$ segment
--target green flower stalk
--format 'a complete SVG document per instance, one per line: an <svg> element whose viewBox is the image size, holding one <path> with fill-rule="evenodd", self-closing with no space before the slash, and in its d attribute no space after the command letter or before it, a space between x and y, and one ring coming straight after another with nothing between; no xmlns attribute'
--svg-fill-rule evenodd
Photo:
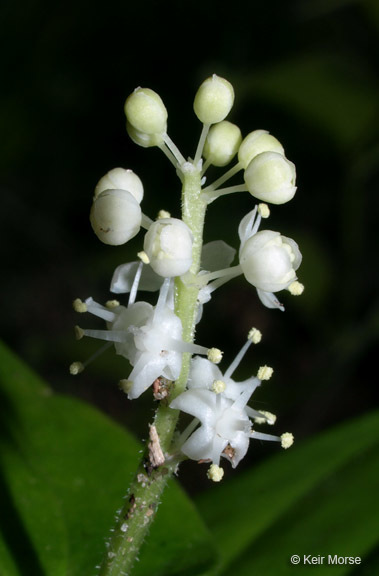
<svg viewBox="0 0 379 576"><path fill-rule="evenodd" d="M240 241L239 262L232 265L237 251L219 239L203 246L203 233L207 206L220 196L244 190L264 202L281 204L290 200L296 192L294 165L286 159L282 145L265 130L256 130L243 139L239 127L225 120L234 103L234 89L227 80L214 75L202 83L194 98L194 112L203 125L193 159L184 157L167 133L167 110L159 95L149 88L138 88L126 99L125 108L128 135L140 146L159 148L174 166L181 183L181 220L162 210L155 221L144 214L141 207L144 196L143 182L131 169L116 168L107 173L96 186L90 217L93 229L100 240L107 245L122 245L145 229L143 247L135 261L118 266L112 278L111 292L130 295L123 305L116 299L100 305L91 298L74 301L75 312L93 314L105 321L105 326L95 330L76 327L77 338L90 337L103 340L125 359L132 371L120 380L119 387L134 402L143 394L150 394L159 404L149 428L146 449L111 534L99 573L103 576L129 575L158 508L162 493L170 476L177 473L181 461L187 458L207 464L207 478L218 483L225 473L221 464L225 459L235 468L246 453L251 439L278 441L284 449L291 446L294 437L288 432L278 436L255 430L257 425L274 425L276 418L272 413L257 410L248 405L254 390L273 374L272 367L261 366L255 375L243 382L233 380L232 375L251 345L259 343L263 334L255 327L250 330L246 343L227 370L221 371L222 352L215 346L204 346L195 342L196 326L215 290L241 273L256 288L258 297L265 306L285 310L275 294L284 289L293 295L300 295L304 288L295 275L301 261L301 254L296 242L270 230L258 231L262 221L270 216L268 204L260 203L241 219L238 234ZM238 163L205 188L205 171L211 167L225 167L236 155ZM138 289L159 293L155 306L138 299ZM223 188L219 188L240 170L244 171L245 184ZM181 411L194 418L184 431L176 433ZM70 367L71 374L79 374L89 361L83 363L76 361Z"/></svg>

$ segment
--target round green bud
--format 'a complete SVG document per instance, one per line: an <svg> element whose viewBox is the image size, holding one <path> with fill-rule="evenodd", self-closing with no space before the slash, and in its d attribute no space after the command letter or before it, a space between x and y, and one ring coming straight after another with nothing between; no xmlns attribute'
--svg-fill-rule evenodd
<svg viewBox="0 0 379 576"><path fill-rule="evenodd" d="M140 206L136 199L129 191L123 190L112 189L101 192L93 202L90 214L90 222L95 233L102 242L109 245L120 245L125 243L136 235L140 229L142 215Z"/></svg>
<svg viewBox="0 0 379 576"><path fill-rule="evenodd" d="M233 105L234 99L234 90L232 85L225 79L213 74L213 76L206 79L199 88L195 96L194 103L194 111L199 120L205 124L214 124L223 121L229 113Z"/></svg>
<svg viewBox="0 0 379 576"><path fill-rule="evenodd" d="M227 165L233 158L237 152L242 140L241 132L238 126L227 121L222 121L212 126L209 131L204 145L203 154L206 159L212 164L219 167Z"/></svg>
<svg viewBox="0 0 379 576"><path fill-rule="evenodd" d="M249 192L257 199L274 204L282 204L292 199L296 191L295 180L296 182L296 172L295 165L279 153L273 152L264 152L254 157L249 164L244 173L244 179Z"/></svg>
<svg viewBox="0 0 379 576"><path fill-rule="evenodd" d="M246 168L252 159L259 154L269 151L278 153L284 155L284 149L280 142L266 130L255 130L247 135L243 140L238 151L238 159L244 168Z"/></svg>
<svg viewBox="0 0 379 576"><path fill-rule="evenodd" d="M136 130L148 134L166 133L167 123L167 111L159 95L151 89L138 87L126 100L124 109L128 121Z"/></svg>
<svg viewBox="0 0 379 576"><path fill-rule="evenodd" d="M101 192L112 189L127 190L134 196L139 204L142 200L144 192L142 181L131 169L115 168L111 170L104 176L100 179L96 186L94 194L94 199L96 199Z"/></svg>

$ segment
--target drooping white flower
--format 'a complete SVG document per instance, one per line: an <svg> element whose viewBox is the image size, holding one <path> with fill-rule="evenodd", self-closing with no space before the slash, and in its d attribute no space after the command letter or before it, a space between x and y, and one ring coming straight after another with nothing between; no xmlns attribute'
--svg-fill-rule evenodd
<svg viewBox="0 0 379 576"><path fill-rule="evenodd" d="M301 253L295 241L271 230L263 230L250 237L241 247L240 252L240 264L247 281L258 289L267 292L276 292L287 288L290 284L296 280L296 271L300 265L301 261Z"/></svg>

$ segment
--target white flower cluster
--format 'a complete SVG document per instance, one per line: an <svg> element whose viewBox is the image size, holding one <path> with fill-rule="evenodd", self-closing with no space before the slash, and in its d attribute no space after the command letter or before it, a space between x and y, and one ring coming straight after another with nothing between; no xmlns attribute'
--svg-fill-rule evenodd
<svg viewBox="0 0 379 576"><path fill-rule="evenodd" d="M120 265L114 272L110 290L117 294L130 293L127 307L114 300L103 306L90 298L73 302L76 312L88 312L106 321L106 330L76 328L77 337L88 336L107 341L106 346L114 345L116 353L126 358L132 369L127 378L121 380L121 386L130 399L135 399L152 386L155 399L166 401L173 410L182 410L195 418L181 436L177 446L183 455L195 460L211 462L208 476L214 481L221 480L220 458L227 458L234 468L246 453L251 438L280 441L286 449L292 442L292 435L286 433L280 437L257 432L252 425L258 423L274 424L275 419L271 414L254 410L247 405L254 390L273 373L271 368L262 367L255 376L243 382L235 382L231 376L252 342L257 343L262 335L255 328L236 359L224 374L216 365L223 354L216 348L208 348L194 344L191 337L183 338L183 326L177 299L178 282L197 296L195 323L202 315L203 305L209 301L214 290L237 275L243 274L247 281L256 288L259 298L266 307L284 309L275 294L285 289L294 295L302 294L303 287L297 280L296 272L303 258L295 241L273 230L259 230L262 219L269 218L270 212L267 203L278 205L290 201L296 193L294 164L288 160L280 142L265 130L255 130L243 138L239 127L226 120L234 102L234 89L227 80L214 75L205 80L195 95L194 110L203 127L194 157L186 160L167 134L167 110L159 95L149 88L138 88L126 99L125 108L128 133L134 142L143 147L158 146L174 166L182 182L187 170L197 174L203 187L206 180L205 173L210 166L224 167L237 156L237 163L214 182L197 190L197 201L202 210L220 196L245 190L261 202L242 218L238 230L240 243L237 264L232 265L237 251L220 240L201 246L203 238L196 237L189 218L176 219L163 210L154 221L140 211L145 189L140 179L131 169L116 168L107 173L96 185L90 216L91 225L98 238L106 244L119 246L134 238L143 227L146 231L138 261ZM174 383L181 374L183 353L207 355L192 358L188 381L184 390L176 393ZM137 300L137 289L159 292L156 305ZM244 184L223 188L223 184L242 169ZM80 372L85 365L75 361L70 368L73 374Z"/></svg>

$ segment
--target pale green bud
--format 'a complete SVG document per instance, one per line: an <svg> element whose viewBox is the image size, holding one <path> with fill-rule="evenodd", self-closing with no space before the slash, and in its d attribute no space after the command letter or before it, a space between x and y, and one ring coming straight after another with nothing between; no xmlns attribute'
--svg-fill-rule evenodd
<svg viewBox="0 0 379 576"><path fill-rule="evenodd" d="M266 130L255 130L247 135L243 140L238 151L238 159L244 169L246 169L251 160L256 156L264 152L271 151L284 155L284 149L280 142Z"/></svg>
<svg viewBox="0 0 379 576"><path fill-rule="evenodd" d="M148 134L156 134L166 132L167 126L167 111L162 100L158 94L149 88L143 88L139 87L127 98L124 109L128 122L138 131Z"/></svg>
<svg viewBox="0 0 379 576"><path fill-rule="evenodd" d="M118 190L112 189L101 192L94 201L90 213L90 222L95 233L102 242L109 245L120 245L125 243L136 235L140 228L142 216L141 209L139 204L131 192L124 190Z"/></svg>
<svg viewBox="0 0 379 576"><path fill-rule="evenodd" d="M249 164L244 173L244 179L249 192L257 199L274 204L282 204L287 202L293 198L297 189L295 185L296 177L296 172L295 165L284 157L282 154L274 152L264 152L254 157Z"/></svg>
<svg viewBox="0 0 379 576"><path fill-rule="evenodd" d="M131 169L115 168L111 170L104 176L100 179L96 186L94 194L94 200L103 191L112 189L127 190L134 196L139 204L142 200L144 192L142 181Z"/></svg>
<svg viewBox="0 0 379 576"><path fill-rule="evenodd" d="M126 125L126 129L129 136L134 143L140 146L145 148L157 146L161 146L163 143L163 133L152 134L148 134L140 131L135 128L131 123L127 121Z"/></svg>
<svg viewBox="0 0 379 576"><path fill-rule="evenodd" d="M194 111L199 120L205 124L214 124L223 121L229 113L233 105L234 99L234 90L232 85L225 79L213 74L213 76L206 79L199 88L195 96L194 103Z"/></svg>
<svg viewBox="0 0 379 576"><path fill-rule="evenodd" d="M227 165L233 158L237 152L242 140L241 132L238 126L227 121L222 121L212 126L209 131L204 145L203 154L206 159L212 164L219 167Z"/></svg>

